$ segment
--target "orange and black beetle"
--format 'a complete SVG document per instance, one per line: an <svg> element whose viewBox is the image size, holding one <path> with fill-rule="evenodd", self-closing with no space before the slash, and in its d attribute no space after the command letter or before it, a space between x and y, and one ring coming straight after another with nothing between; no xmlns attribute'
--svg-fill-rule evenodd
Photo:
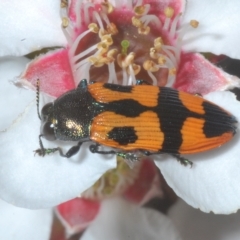
<svg viewBox="0 0 240 240"><path fill-rule="evenodd" d="M96 143L90 146L90 150L95 153L116 153L130 159L136 157L135 153L139 152L146 155L164 153L172 154L185 165L191 162L183 158L178 154L187 154L198 153L218 147L230 140L236 132L236 119L228 112L216 105L198 96L192 95L169 88L146 85L142 85L142 81L138 81L137 86L126 86L104 83L94 83L88 85L86 80L82 80L77 88L64 94L52 103L48 103L42 108L41 117L41 133L39 137L40 143L40 148L35 152L43 156L58 150L63 157L70 157L78 151L82 143L88 141L92 141ZM42 145L41 137L51 140L59 139L65 141L78 141L77 146L72 147L65 155L60 148L46 149ZM99 151L98 145L103 145L116 148L116 151Z"/></svg>

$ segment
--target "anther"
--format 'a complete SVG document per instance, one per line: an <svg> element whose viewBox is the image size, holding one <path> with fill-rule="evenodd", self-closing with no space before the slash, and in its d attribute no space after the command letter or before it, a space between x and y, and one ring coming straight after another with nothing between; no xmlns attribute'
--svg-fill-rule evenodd
<svg viewBox="0 0 240 240"><path fill-rule="evenodd" d="M103 1L105 2L101 3L102 7L102 10L108 14L112 13L114 9L113 5L108 2L109 1Z"/></svg>
<svg viewBox="0 0 240 240"><path fill-rule="evenodd" d="M64 17L62 19L62 27L64 28L68 27L69 23L69 22L68 18Z"/></svg>
<svg viewBox="0 0 240 240"><path fill-rule="evenodd" d="M134 16L132 18L132 22L133 26L137 27L137 28L142 26L143 24L143 22L138 18Z"/></svg>
<svg viewBox="0 0 240 240"><path fill-rule="evenodd" d="M167 7L164 9L164 13L167 18L172 18L174 14L174 9L171 7Z"/></svg>
<svg viewBox="0 0 240 240"><path fill-rule="evenodd" d="M138 28L138 33L140 34L147 35L150 31L150 27L148 26L143 26Z"/></svg>
<svg viewBox="0 0 240 240"><path fill-rule="evenodd" d="M150 9L150 4L145 4L147 5L142 5L134 7L134 11L133 9L135 15L138 16L146 15Z"/></svg>
<svg viewBox="0 0 240 240"><path fill-rule="evenodd" d="M159 66L154 62L151 60L146 60L143 64L143 68L148 71L153 72L155 72L159 70Z"/></svg>
<svg viewBox="0 0 240 240"><path fill-rule="evenodd" d="M111 24L107 25L107 32L112 35L114 35L118 33L118 30L115 24L113 23L109 23Z"/></svg>
<svg viewBox="0 0 240 240"><path fill-rule="evenodd" d="M92 31L90 32L97 33L99 32L99 29L96 23L91 23L88 25L88 29Z"/></svg>
<svg viewBox="0 0 240 240"><path fill-rule="evenodd" d="M191 20L190 23L190 24L193 28L197 28L199 24L199 22L195 20Z"/></svg>

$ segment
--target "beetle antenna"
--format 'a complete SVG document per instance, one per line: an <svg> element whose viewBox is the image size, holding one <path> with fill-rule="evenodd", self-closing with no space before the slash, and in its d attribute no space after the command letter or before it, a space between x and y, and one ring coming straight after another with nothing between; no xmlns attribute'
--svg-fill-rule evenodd
<svg viewBox="0 0 240 240"><path fill-rule="evenodd" d="M40 89L40 81L41 80L37 79L36 86L36 98L37 112L39 118L41 121L41 118L39 110L39 103Z"/></svg>

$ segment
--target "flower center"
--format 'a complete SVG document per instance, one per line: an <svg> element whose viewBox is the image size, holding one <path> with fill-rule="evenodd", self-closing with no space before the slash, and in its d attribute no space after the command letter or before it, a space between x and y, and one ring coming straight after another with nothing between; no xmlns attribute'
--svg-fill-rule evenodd
<svg viewBox="0 0 240 240"><path fill-rule="evenodd" d="M134 5L132 1L128 1L125 5L120 7L120 3L115 3L116 7L107 1L95 4L87 1L78 1L76 4L76 26L72 26L64 15L63 19L63 28L69 42L69 57L75 79L77 84L81 79L85 78L89 81L99 81L127 85L135 84L137 79L142 79L154 85L165 86L172 86L174 82L181 53L181 39L185 29L178 29L178 25L180 14L174 14L174 9L170 7L165 8L163 15L163 21L160 20L159 13L154 9L153 4L143 4L140 0Z"/></svg>

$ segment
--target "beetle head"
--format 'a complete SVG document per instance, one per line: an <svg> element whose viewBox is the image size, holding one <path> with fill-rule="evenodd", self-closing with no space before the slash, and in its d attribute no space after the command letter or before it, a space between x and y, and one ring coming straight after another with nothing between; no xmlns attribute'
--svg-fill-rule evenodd
<svg viewBox="0 0 240 240"><path fill-rule="evenodd" d="M48 103L42 108L41 115L41 135L46 139L50 141L52 141L56 140L55 132L54 130L56 122L55 118L53 117L53 113L54 107L53 103Z"/></svg>

